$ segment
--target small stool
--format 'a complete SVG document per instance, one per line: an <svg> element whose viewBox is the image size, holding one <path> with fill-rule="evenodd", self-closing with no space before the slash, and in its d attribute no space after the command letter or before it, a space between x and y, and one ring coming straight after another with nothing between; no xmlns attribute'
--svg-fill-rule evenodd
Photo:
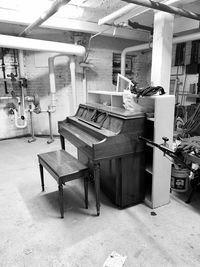
<svg viewBox="0 0 200 267"><path fill-rule="evenodd" d="M40 170L41 182L42 187L42 191L44 191L44 178L43 167L50 173L57 182L58 184L59 195L59 199L61 218L64 218L64 214L63 191L63 186L66 182L81 178L84 178L85 203L86 210L88 207L88 180L89 174L88 167L83 164L78 160L64 150L59 150L57 151L49 152L41 154L38 154L38 158Z"/></svg>

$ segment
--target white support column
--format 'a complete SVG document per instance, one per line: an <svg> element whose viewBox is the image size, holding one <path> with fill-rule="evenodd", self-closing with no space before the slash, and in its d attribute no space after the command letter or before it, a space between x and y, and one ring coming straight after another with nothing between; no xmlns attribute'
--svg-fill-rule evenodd
<svg viewBox="0 0 200 267"><path fill-rule="evenodd" d="M152 58L151 81L153 86L158 86L158 85L162 86L167 94L169 94L170 78L171 67L172 53L172 47L173 29L174 15L165 12L159 11L154 13L154 24L153 45Z"/></svg>

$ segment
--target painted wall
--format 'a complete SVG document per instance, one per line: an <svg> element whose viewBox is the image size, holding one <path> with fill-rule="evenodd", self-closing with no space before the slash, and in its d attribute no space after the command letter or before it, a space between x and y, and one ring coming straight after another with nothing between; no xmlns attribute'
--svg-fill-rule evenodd
<svg viewBox="0 0 200 267"><path fill-rule="evenodd" d="M87 61L95 66L93 69L87 71L87 86L88 90L115 90L115 87L112 83L112 65L113 53L120 53L126 47L139 44L131 41L99 36L91 40L89 50ZM38 94L40 98L40 104L42 109L47 109L50 102L50 95L48 71L48 58L53 53L42 53L31 51L24 51L24 65L26 72L26 77L28 81L27 95L31 95ZM69 64L67 57L58 57L55 61L56 87L57 88L56 99L57 106L56 111L52 116L53 120L53 133L57 135L57 121L64 120L68 115L73 115L72 106L73 105L72 98L71 78ZM138 87L144 87L150 85L151 57L151 52L139 53L134 53L133 62L133 77L138 83ZM30 121L26 129L19 129L14 126L14 115L8 115L8 109L5 109L6 104L11 102L9 98L8 100L0 100L0 139L18 136L30 133ZM49 135L49 130L48 113L34 114L34 126L35 134L40 134ZM78 57L76 60L76 77L77 103L83 103L83 86L82 82L83 74L83 69L78 65L83 59ZM57 34L54 36L42 36L48 40L53 40L65 42L74 42L72 34ZM7 74L14 70L12 65L13 61L12 50L5 57L6 64L10 65L7 69ZM0 97L5 96L4 84L2 80L2 73L0 70ZM19 86L11 82L8 87L11 92L13 88L17 95L20 94ZM190 53L191 43L188 42L186 52L186 63L190 62ZM186 88L188 88L189 84L197 81L197 75L187 77L187 83ZM88 47L88 41L90 36L86 35L82 40L85 46ZM173 51L173 59L175 55L175 45ZM16 100L11 101L17 104Z"/></svg>
<svg viewBox="0 0 200 267"><path fill-rule="evenodd" d="M88 90L115 90L115 87L112 83L112 56L113 52L119 52L126 47L138 44L138 42L129 41L113 38L97 36L99 37L92 39L90 44L88 58L87 60L95 66L92 70L87 71L87 82ZM27 92L25 94L31 96L37 93L40 98L40 105L42 109L47 109L50 102L50 95L48 71L48 57L52 55L52 53L42 53L31 51L24 51L24 65L28 82ZM57 135L57 121L64 120L68 115L73 115L72 108L73 103L72 98L71 78L69 64L66 57L57 57L55 60L56 88L57 88L56 99L56 112L52 114L53 124L53 133ZM28 127L24 129L19 129L14 126L14 115L8 115L8 109L4 109L7 103L13 102L16 100L0 100L0 124L2 125L0 128L0 139L8 138L30 133L30 122L28 123ZM48 113L43 113L37 114L33 113L34 128L35 134L40 134L49 135L49 128ZM83 86L82 82L83 74L83 70L79 65L83 58L76 57L76 79L77 103L83 103ZM74 42L74 35L69 33L67 34L57 34L54 36L41 36L47 40L53 40L71 43ZM5 93L3 87L3 82L1 79L0 88L0 97L5 96ZM85 35L83 39L84 45L88 45L90 35ZM11 51L8 55L9 60L12 61ZM17 95L20 95L19 87L16 91ZM8 91L12 91L11 87ZM26 116L30 116L28 112ZM28 110L28 104L26 106Z"/></svg>

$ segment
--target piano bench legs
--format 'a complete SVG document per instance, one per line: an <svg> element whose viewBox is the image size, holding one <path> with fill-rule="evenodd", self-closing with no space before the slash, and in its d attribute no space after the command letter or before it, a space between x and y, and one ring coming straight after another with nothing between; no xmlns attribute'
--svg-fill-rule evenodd
<svg viewBox="0 0 200 267"><path fill-rule="evenodd" d="M83 164L64 150L61 150L57 151L49 152L41 154L38 155L40 175L41 181L42 191L44 191L44 174L43 167L48 171L57 182L58 184L58 188L59 206L60 210L61 218L64 218L64 204L63 189L63 185L67 182L77 179L83 178L84 180L84 188L85 204L85 208L88 209L88 182L89 172L88 167Z"/></svg>

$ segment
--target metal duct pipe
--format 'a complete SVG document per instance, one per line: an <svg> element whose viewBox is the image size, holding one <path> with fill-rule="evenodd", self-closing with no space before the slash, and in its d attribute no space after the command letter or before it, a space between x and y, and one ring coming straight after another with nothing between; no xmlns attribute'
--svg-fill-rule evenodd
<svg viewBox="0 0 200 267"><path fill-rule="evenodd" d="M18 53L18 58L19 74L19 79L23 78L25 77L24 64L24 59L23 50L19 50ZM22 114L20 114L24 116L25 112L25 96L24 87L21 82L21 98L22 110Z"/></svg>
<svg viewBox="0 0 200 267"><path fill-rule="evenodd" d="M58 42L48 41L44 40L40 40L28 38L11 36L5 35L0 34L0 47L6 47L18 49L36 51L54 52L67 54L70 55L84 56L85 52L85 47L79 45L69 44Z"/></svg>
<svg viewBox="0 0 200 267"><path fill-rule="evenodd" d="M168 6L162 3L157 2L150 0L122 0L129 3L135 4L157 10L162 11L173 14L178 15L192 19L199 20L200 20L200 15L194 12L189 11L179 8L171 6Z"/></svg>
<svg viewBox="0 0 200 267"><path fill-rule="evenodd" d="M73 112L75 112L77 107L77 103L76 88L76 84L75 69L75 58L74 56L70 58L70 64L71 80L72 89L73 105Z"/></svg>
<svg viewBox="0 0 200 267"><path fill-rule="evenodd" d="M200 39L200 32L196 32L198 33L188 34L190 35L181 36L173 38L173 44L185 42L190 41L196 40Z"/></svg>
<svg viewBox="0 0 200 267"><path fill-rule="evenodd" d="M121 56L121 75L125 76L125 62L126 54L129 52L136 52L149 49L150 47L151 49L151 44L149 43L145 43L147 44L144 44L136 46L128 47L123 50ZM190 41L196 40L200 39L200 32L196 33L194 33L189 35L181 36L173 38L172 43L173 41L173 44L185 42Z"/></svg>
<svg viewBox="0 0 200 267"><path fill-rule="evenodd" d="M135 52L146 50L150 48L150 43L146 43L146 44L139 45L125 48L122 52L121 55L121 75L125 76L125 66L126 54L129 52Z"/></svg>
<svg viewBox="0 0 200 267"><path fill-rule="evenodd" d="M56 0L49 9L44 12L36 21L32 23L19 34L19 36L23 36L23 37L29 34L33 29L34 28L40 25L44 22L50 17L56 13L60 7L68 3L71 0Z"/></svg>
<svg viewBox="0 0 200 267"><path fill-rule="evenodd" d="M54 56L48 58L49 74L50 89L51 97L51 104L50 108L51 112L54 112L56 107L56 97L55 99L56 91L56 84L55 79L54 62L55 58L61 56L66 56L69 61L69 56L67 55L62 54L58 54Z"/></svg>
<svg viewBox="0 0 200 267"><path fill-rule="evenodd" d="M136 6L135 4L129 4L125 6L106 16L100 19L99 18L98 25L102 25L107 23L111 23L112 21L116 19L117 20L113 22L116 24L118 24L118 19L121 23L120 18L120 17L132 11ZM166 5L177 5L178 3L183 4L185 4L196 1L194 0L170 0L166 1L161 1ZM144 12L145 12L150 9L147 8Z"/></svg>
<svg viewBox="0 0 200 267"><path fill-rule="evenodd" d="M98 25L102 25L106 23L113 22L111 21L119 17L132 10L135 6L134 4L129 4L112 13L101 19L99 19L98 24Z"/></svg>

